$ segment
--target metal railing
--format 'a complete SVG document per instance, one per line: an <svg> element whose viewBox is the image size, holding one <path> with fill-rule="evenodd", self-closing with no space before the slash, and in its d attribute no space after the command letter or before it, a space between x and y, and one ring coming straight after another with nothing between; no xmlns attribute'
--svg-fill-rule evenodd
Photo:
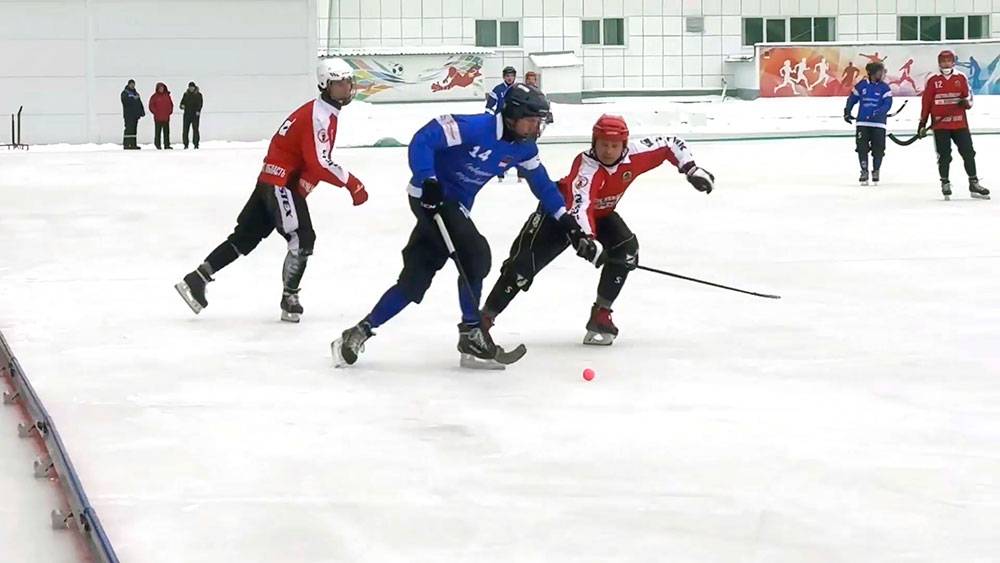
<svg viewBox="0 0 1000 563"><path fill-rule="evenodd" d="M47 453L34 461L34 473L37 478L55 478L65 495L68 505L68 510L53 509L51 513L51 525L56 529L68 529L75 527L83 537L96 561L103 563L117 563L118 559L95 511L91 505L58 431L1 332L0 333L0 378L6 381L10 390L3 393L3 403L7 405L21 405L28 417L28 422L18 424L18 435L23 438L38 438Z"/></svg>

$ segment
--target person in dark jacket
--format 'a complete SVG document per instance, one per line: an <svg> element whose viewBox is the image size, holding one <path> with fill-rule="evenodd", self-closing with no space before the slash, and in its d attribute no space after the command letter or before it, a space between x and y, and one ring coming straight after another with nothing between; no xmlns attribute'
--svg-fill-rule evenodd
<svg viewBox="0 0 1000 563"><path fill-rule="evenodd" d="M154 143L157 149L161 149L161 135L163 140L162 148L167 149L173 149L170 145L170 138L169 123L170 117L173 111L173 104L168 87L161 82L156 85L156 91L151 97L149 103L150 112L153 114L155 127Z"/></svg>
<svg viewBox="0 0 1000 563"><path fill-rule="evenodd" d="M141 148L137 144L137 127L139 119L145 115L145 110L140 96L135 87L135 81L130 79L120 95L123 111L124 125L123 148L126 150L137 150Z"/></svg>
<svg viewBox="0 0 1000 563"><path fill-rule="evenodd" d="M199 129L200 123L200 115L203 105L203 97L197 85L193 81L188 83L188 88L184 94L180 103L180 109L184 111L183 118L183 129L182 138L185 150L189 147L189 131L193 126L193 145L194 149L199 149L200 133Z"/></svg>

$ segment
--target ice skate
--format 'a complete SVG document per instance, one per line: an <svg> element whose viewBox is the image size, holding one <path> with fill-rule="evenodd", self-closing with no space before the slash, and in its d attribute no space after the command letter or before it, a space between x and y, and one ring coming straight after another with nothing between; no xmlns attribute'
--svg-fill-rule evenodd
<svg viewBox="0 0 1000 563"><path fill-rule="evenodd" d="M591 345L608 346L612 344L617 336L619 331L617 327L615 326L611 317L612 310L598 305L594 304L591 311L590 319L586 325L587 333L583 342L586 345Z"/></svg>
<svg viewBox="0 0 1000 563"><path fill-rule="evenodd" d="M506 367L496 360L497 348L490 337L487 331L480 327L472 327L463 323L459 327L459 340L457 348L460 353L460 366L469 369L494 370L502 370Z"/></svg>
<svg viewBox="0 0 1000 563"><path fill-rule="evenodd" d="M871 177L872 185L876 186L879 184L880 178L880 174L879 170L873 170L871 174Z"/></svg>
<svg viewBox="0 0 1000 563"><path fill-rule="evenodd" d="M298 295L298 290L290 291L286 289L283 294L280 306L282 311L281 316L281 320L287 322L298 323L304 310L300 303Z"/></svg>
<svg viewBox="0 0 1000 563"><path fill-rule="evenodd" d="M941 179L941 190L945 201L949 201L952 194L951 186L950 181L945 179Z"/></svg>
<svg viewBox="0 0 1000 563"><path fill-rule="evenodd" d="M344 331L341 337L331 343L331 350L335 363L335 367L344 367L348 365L353 365L357 360L360 353L364 352L364 344L370 337L374 335L370 323L363 321Z"/></svg>
<svg viewBox="0 0 1000 563"><path fill-rule="evenodd" d="M983 199L987 200L991 199L989 190L980 184L977 178L970 178L969 189L971 197L977 199Z"/></svg>
<svg viewBox="0 0 1000 563"><path fill-rule="evenodd" d="M206 284L214 279L204 272L201 265L196 270L186 275L181 282L174 285L175 289L188 305L195 314L199 314L208 305L206 297Z"/></svg>
<svg viewBox="0 0 1000 563"><path fill-rule="evenodd" d="M869 174L867 170L862 170L859 179L859 184L862 186L869 186Z"/></svg>

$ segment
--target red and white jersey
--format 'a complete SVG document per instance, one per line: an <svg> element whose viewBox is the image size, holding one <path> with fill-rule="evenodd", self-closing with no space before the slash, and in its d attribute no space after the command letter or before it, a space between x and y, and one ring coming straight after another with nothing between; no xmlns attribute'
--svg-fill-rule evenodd
<svg viewBox="0 0 1000 563"><path fill-rule="evenodd" d="M938 120L933 128L944 130L964 129L969 127L966 115L966 109L959 104L962 98L967 99L971 108L973 95L965 75L953 69L951 75L935 74L928 79L926 86L922 95L922 104L921 123L926 123L929 114L933 120Z"/></svg>
<svg viewBox="0 0 1000 563"><path fill-rule="evenodd" d="M304 104L288 117L271 140L258 181L278 186L290 187L305 198L320 181L354 190L363 185L345 169L333 161L332 156L337 130L340 107L318 98Z"/></svg>
<svg viewBox="0 0 1000 563"><path fill-rule="evenodd" d="M575 157L570 173L557 183L565 198L567 208L587 235L596 235L596 221L611 214L630 185L638 176L657 167L666 160L679 169L695 160L682 139L668 136L658 136L629 140L625 155L619 163L613 166L602 165L588 150Z"/></svg>

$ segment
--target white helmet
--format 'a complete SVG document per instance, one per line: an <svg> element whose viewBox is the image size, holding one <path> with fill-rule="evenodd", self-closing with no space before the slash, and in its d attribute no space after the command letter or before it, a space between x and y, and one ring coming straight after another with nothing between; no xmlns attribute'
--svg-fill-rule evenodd
<svg viewBox="0 0 1000 563"><path fill-rule="evenodd" d="M352 85L351 91L349 97L337 101L344 105L350 102L353 98L355 93L354 78L354 70L345 60L338 58L326 58L320 60L317 69L317 84L320 90L325 90L330 82L336 82L345 80L349 80Z"/></svg>

